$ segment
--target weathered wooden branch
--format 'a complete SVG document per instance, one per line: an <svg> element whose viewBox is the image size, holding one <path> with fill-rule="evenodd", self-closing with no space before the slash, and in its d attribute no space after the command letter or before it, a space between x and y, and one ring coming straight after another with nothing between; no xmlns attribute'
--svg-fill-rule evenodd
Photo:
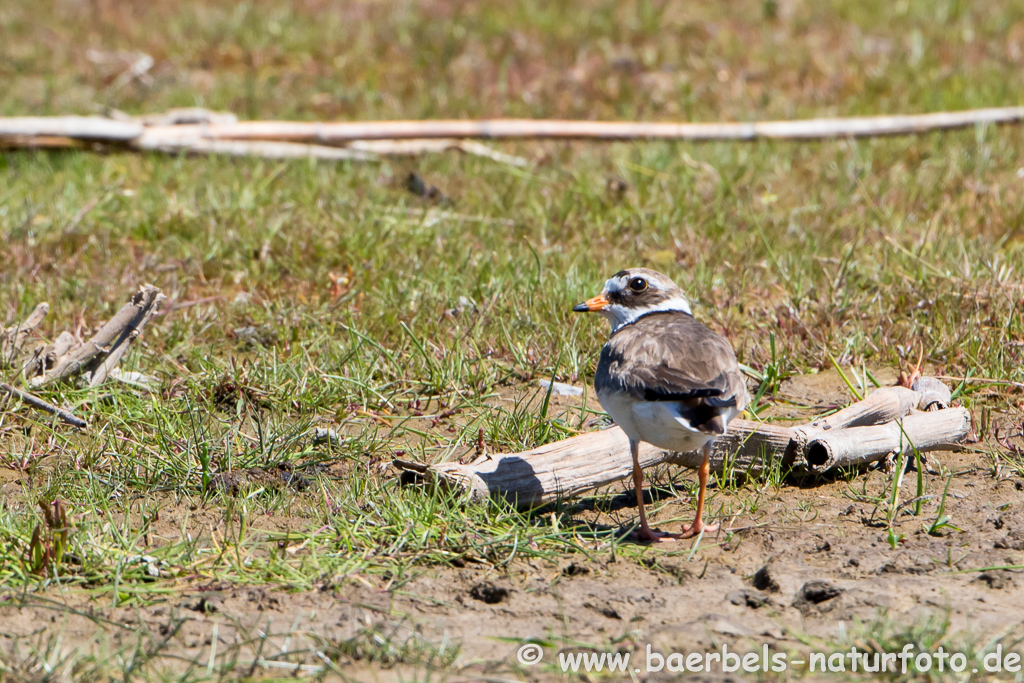
<svg viewBox="0 0 1024 683"><path fill-rule="evenodd" d="M934 377L920 377L912 385L913 390L921 394L920 409L931 411L949 408L952 399L952 395L948 386L940 380Z"/></svg>
<svg viewBox="0 0 1024 683"><path fill-rule="evenodd" d="M56 356L54 363L51 368L29 379L32 386L38 386L80 374L87 376L89 386L95 386L106 378L109 371L127 350L128 346L162 305L165 297L159 289L151 285L143 285L120 311L97 331L93 337L80 345L69 348L62 355L56 355L57 343L66 343L66 337L59 338L52 348L44 349L43 356Z"/></svg>
<svg viewBox="0 0 1024 683"><path fill-rule="evenodd" d="M0 382L0 390L1 390L17 398L31 406L54 415L66 423L81 429L88 427L88 423L67 410L60 408L29 393L3 382Z"/></svg>
<svg viewBox="0 0 1024 683"><path fill-rule="evenodd" d="M911 411L920 407L921 395L914 390L898 386L878 388L862 399L830 415L812 421L808 426L828 431L834 428L846 428L867 425L878 424L908 415Z"/></svg>
<svg viewBox="0 0 1024 683"><path fill-rule="evenodd" d="M37 305L24 322L5 329L0 328L0 368L14 367L26 341L36 330L49 311L49 305L44 302ZM79 428L87 428L87 423L69 412L25 391L4 382L0 382L0 391L14 397L31 406L56 416L65 422Z"/></svg>
<svg viewBox="0 0 1024 683"><path fill-rule="evenodd" d="M901 387L886 387L831 415L791 428L739 419L730 422L728 435L715 440L711 461L712 471L756 474L770 468L817 474L839 467L863 464L884 459L915 447L920 451L947 449L962 441L970 430L969 411L959 407L920 413L930 395ZM628 477L632 469L627 437L617 426L556 442L521 453L484 456L469 464L443 463L428 466L397 460L395 466L464 493L474 500L500 496L522 507L534 507L599 488ZM640 444L640 461L643 468L669 463L693 468L701 464L701 453L669 453L648 444Z"/></svg>
<svg viewBox="0 0 1024 683"><path fill-rule="evenodd" d="M150 285L145 285L132 295L128 303L87 341L79 343L71 333L64 331L51 344L36 349L21 366L22 374L31 385L36 386L81 375L85 377L89 386L95 386L114 374L120 361L151 318L159 311L165 298L159 289ZM0 366L17 367L18 357L29 334L38 326L50 308L44 303L38 305L25 322L0 332L0 349L11 349L11 353L0 358ZM15 397L29 405L47 412L76 427L85 428L87 423L66 410L51 404L35 395L6 383L0 383L0 391Z"/></svg>
<svg viewBox="0 0 1024 683"><path fill-rule="evenodd" d="M416 138L414 139L386 139L356 140L348 143L346 149L371 153L382 156L408 156L419 155L430 152L442 152L450 150L457 150L467 154L478 156L514 166L526 166L530 163L524 158L501 152L479 142L469 139L447 138Z"/></svg>
<svg viewBox="0 0 1024 683"><path fill-rule="evenodd" d="M803 446L803 468L812 473L823 473L833 468L854 466L877 461L885 457L894 457L900 453L910 453L915 448L920 452L949 449L956 446L970 430L971 420L969 411L961 406L926 412L915 412L901 419L882 424L815 433Z"/></svg>
<svg viewBox="0 0 1024 683"><path fill-rule="evenodd" d="M650 139L695 141L777 139L800 140L909 134L979 125L1020 123L1024 118L1024 106L906 115L753 122L646 122L514 119L470 120L308 122L282 121L238 121L234 114L192 108L135 118L120 113L116 118L70 116L0 118L0 147L74 147L103 142L130 149L193 154L218 154L272 158L316 158L332 160L373 160L386 155L420 154L454 149L520 166L528 162L474 142L470 139L573 139L618 140Z"/></svg>
<svg viewBox="0 0 1024 683"><path fill-rule="evenodd" d="M369 161L377 159L377 155L371 152L343 147L333 147L292 142L268 141L253 141L222 139L211 139L199 136L160 135L159 130L149 129L130 142L131 146L140 150L187 154L210 155L220 155L238 157L257 157L273 159L286 159L313 158L337 161L342 160Z"/></svg>
<svg viewBox="0 0 1024 683"><path fill-rule="evenodd" d="M105 117L58 116L54 117L20 117L0 118L0 137L28 138L35 137L67 138L80 140L109 142L114 141L126 142L140 136L144 130L142 122L117 120Z"/></svg>
<svg viewBox="0 0 1024 683"><path fill-rule="evenodd" d="M23 368L23 376L30 378L41 375L56 365L58 359L64 357L77 342L74 336L68 331L62 331L58 337L51 344L36 349L32 355L26 362Z"/></svg>
<svg viewBox="0 0 1024 683"><path fill-rule="evenodd" d="M500 152L473 140L432 137L428 139L371 139L347 142L344 146L331 146L286 140L264 139L238 139L207 134L211 126L232 126L239 122L233 114L196 108L185 108L134 119L117 111L116 118L107 119L96 117L25 117L0 119L0 148L81 147L85 143L103 142L140 151L154 151L174 154L215 155L277 159L313 158L331 161L376 161L385 156L410 156L454 150L517 166L529 165L525 159Z"/></svg>
<svg viewBox="0 0 1024 683"><path fill-rule="evenodd" d="M195 126L190 132L187 126L178 127L177 134L196 134L213 139L273 140L327 144L338 144L355 140L429 138L528 139L548 138L631 139L664 139L698 141L721 140L790 139L815 139L841 137L859 137L917 133L982 124L1017 123L1024 119L1024 106L911 115L881 116L797 120L793 121L681 123L514 119L403 121L328 122L250 121L224 125Z"/></svg>
<svg viewBox="0 0 1024 683"><path fill-rule="evenodd" d="M45 302L37 305L25 321L5 329L0 328L0 368L13 366L13 361L19 355L26 340L38 327L49 311L49 305Z"/></svg>

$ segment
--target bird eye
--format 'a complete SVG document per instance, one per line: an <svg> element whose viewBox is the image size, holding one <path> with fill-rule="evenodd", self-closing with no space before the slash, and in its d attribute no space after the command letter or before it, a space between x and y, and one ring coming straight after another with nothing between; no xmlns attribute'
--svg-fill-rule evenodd
<svg viewBox="0 0 1024 683"><path fill-rule="evenodd" d="M641 292L647 289L648 285L647 281L644 278L637 277L630 280L628 284L629 288L635 292Z"/></svg>

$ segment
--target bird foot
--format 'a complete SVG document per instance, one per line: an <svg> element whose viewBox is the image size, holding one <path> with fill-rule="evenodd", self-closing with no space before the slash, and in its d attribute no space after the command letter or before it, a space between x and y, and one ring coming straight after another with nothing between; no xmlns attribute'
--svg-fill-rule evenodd
<svg viewBox="0 0 1024 683"><path fill-rule="evenodd" d="M630 532L625 538L631 541L642 543L652 543L673 542L682 537L681 535L648 528L641 527Z"/></svg>
<svg viewBox="0 0 1024 683"><path fill-rule="evenodd" d="M705 533L712 533L718 531L719 527L719 524L707 525L703 523L701 519L697 519L692 524L683 526L682 533L676 535L677 538L684 539L692 538L698 536L702 531Z"/></svg>
<svg viewBox="0 0 1024 683"><path fill-rule="evenodd" d="M914 382L922 376L923 346L923 342L921 342L921 347L919 357L917 363L911 369L909 373L903 370L900 371L897 385L907 388L912 388Z"/></svg>

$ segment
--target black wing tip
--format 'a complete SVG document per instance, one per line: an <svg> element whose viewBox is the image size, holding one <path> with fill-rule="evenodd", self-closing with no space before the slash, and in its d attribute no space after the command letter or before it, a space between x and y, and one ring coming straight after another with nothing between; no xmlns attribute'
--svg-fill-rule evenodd
<svg viewBox="0 0 1024 683"><path fill-rule="evenodd" d="M717 402L711 403L723 393L721 389L711 388L698 389L687 392L668 392L649 388L645 388L643 395L645 401L667 401L680 402L691 401L697 399L703 399L708 405L712 405L716 407L728 407Z"/></svg>
<svg viewBox="0 0 1024 683"><path fill-rule="evenodd" d="M719 417L711 422L700 425L695 425L698 431L718 437L726 434L727 432L724 421Z"/></svg>

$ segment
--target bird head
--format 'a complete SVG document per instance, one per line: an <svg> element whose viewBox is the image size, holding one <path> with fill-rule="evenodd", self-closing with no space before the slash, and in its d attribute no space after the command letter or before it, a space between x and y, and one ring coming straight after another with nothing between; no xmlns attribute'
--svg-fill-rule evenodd
<svg viewBox="0 0 1024 683"><path fill-rule="evenodd" d="M682 291L669 277L659 272L644 268L633 268L619 271L606 281L603 291L598 295L573 307L573 312L591 312L600 313L609 320L613 333L623 326L646 314L654 312L675 311L692 314L689 303Z"/></svg>

